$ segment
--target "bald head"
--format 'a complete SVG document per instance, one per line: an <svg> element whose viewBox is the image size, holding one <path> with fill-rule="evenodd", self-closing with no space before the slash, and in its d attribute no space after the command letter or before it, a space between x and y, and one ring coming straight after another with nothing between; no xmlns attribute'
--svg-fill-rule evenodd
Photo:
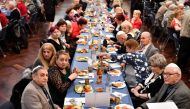
<svg viewBox="0 0 190 109"><path fill-rule="evenodd" d="M144 46L148 45L148 44L152 43L152 40L150 32L146 31L142 33L141 36L140 43Z"/></svg>

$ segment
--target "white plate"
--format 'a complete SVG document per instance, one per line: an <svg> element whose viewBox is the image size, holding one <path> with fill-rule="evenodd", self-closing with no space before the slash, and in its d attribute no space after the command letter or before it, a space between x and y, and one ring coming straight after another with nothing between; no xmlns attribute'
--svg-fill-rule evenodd
<svg viewBox="0 0 190 109"><path fill-rule="evenodd" d="M113 76L120 76L121 75L121 71L117 69L114 69L108 72L108 73Z"/></svg>
<svg viewBox="0 0 190 109"><path fill-rule="evenodd" d="M130 105L126 104L121 104L117 105L113 108L115 109L134 109L134 107ZM125 107L126 107L127 108L125 108Z"/></svg>
<svg viewBox="0 0 190 109"><path fill-rule="evenodd" d="M120 89L126 87L126 86L125 82L122 82L118 81L116 82L112 82L112 86L114 88ZM117 87L113 85L114 84L121 84L121 85Z"/></svg>
<svg viewBox="0 0 190 109"><path fill-rule="evenodd" d="M110 52L114 52L118 51L118 49L113 47L107 48L107 51Z"/></svg>

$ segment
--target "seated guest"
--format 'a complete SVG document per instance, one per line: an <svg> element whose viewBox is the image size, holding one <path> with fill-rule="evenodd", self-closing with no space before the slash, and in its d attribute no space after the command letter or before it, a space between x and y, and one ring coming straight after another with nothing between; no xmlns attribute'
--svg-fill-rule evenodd
<svg viewBox="0 0 190 109"><path fill-rule="evenodd" d="M75 17L78 18L79 18L84 15L84 13L82 9L82 5L80 4L78 4L73 7L73 8L75 11Z"/></svg>
<svg viewBox="0 0 190 109"><path fill-rule="evenodd" d="M144 53L148 60L149 60L150 57L156 53L160 52L159 51L159 49L154 46L152 42L152 40L151 33L146 31L142 33L140 39L140 44L141 48L140 48L143 53Z"/></svg>
<svg viewBox="0 0 190 109"><path fill-rule="evenodd" d="M76 70L73 70L73 72L70 71L69 58L70 60L69 54L62 50L56 53L54 66L50 67L48 71L49 75L49 79L48 84L50 89L50 93L55 104L60 105L58 106L63 107L64 101L65 95L66 97L67 90L70 86L72 82L77 76Z"/></svg>
<svg viewBox="0 0 190 109"><path fill-rule="evenodd" d="M62 43L60 38L61 34L61 33L58 29L58 27L54 26L56 27L51 27L49 31L50 32L50 36L48 37L47 42L50 43L55 47L56 51L64 50L65 48L65 47Z"/></svg>
<svg viewBox="0 0 190 109"><path fill-rule="evenodd" d="M125 20L128 20L129 19L127 14L129 13L125 12L123 8L121 7L116 7L115 12L117 14L123 14L125 18Z"/></svg>
<svg viewBox="0 0 190 109"><path fill-rule="evenodd" d="M48 69L50 65L51 66L53 63L54 57L56 53L56 51L54 47L51 43L44 43L41 47L39 51L38 56L33 65L33 69L34 68L40 65L44 67L46 69Z"/></svg>
<svg viewBox="0 0 190 109"><path fill-rule="evenodd" d="M61 33L61 34L60 38L63 44L68 48L70 48L70 44L69 46L70 41L70 37L67 30L67 25L66 21L65 21L62 19L60 19L57 23L56 25Z"/></svg>
<svg viewBox="0 0 190 109"><path fill-rule="evenodd" d="M0 12L0 22L3 29L6 25L7 27L8 22L9 22L5 14L1 12L1 9Z"/></svg>
<svg viewBox="0 0 190 109"><path fill-rule="evenodd" d="M47 86L48 78L48 73L46 69L41 66L38 66L33 69L32 77L32 81L28 84L24 90L23 94L22 95L21 101L22 109L61 109L60 107L54 104L49 93L48 84Z"/></svg>
<svg viewBox="0 0 190 109"><path fill-rule="evenodd" d="M24 0L16 0L17 4L17 8L19 9L21 16L22 17L27 17L28 13L28 9L27 8L23 1Z"/></svg>
<svg viewBox="0 0 190 109"><path fill-rule="evenodd" d="M76 46L76 41L78 40L78 36L79 36L81 32L83 32L84 29L87 24L87 20L85 18L81 17L77 22L73 22L72 24L72 28L71 39L73 46Z"/></svg>
<svg viewBox="0 0 190 109"><path fill-rule="evenodd" d="M76 16L75 15L75 9L74 11L73 7L71 7L67 9L65 13L66 13L66 14L64 18L66 20L73 21L71 22L76 22L77 20Z"/></svg>
<svg viewBox="0 0 190 109"><path fill-rule="evenodd" d="M131 20L132 25L134 29L139 29L139 31L142 25L142 21L140 17L141 13L141 11L139 10L134 10L133 14L133 18Z"/></svg>
<svg viewBox="0 0 190 109"><path fill-rule="evenodd" d="M125 20L126 21L122 22L121 26L121 30L125 32L126 33L128 37L135 37L135 36L132 30L132 28L133 30L132 25L129 21Z"/></svg>
<svg viewBox="0 0 190 109"><path fill-rule="evenodd" d="M165 102L169 100L169 101L173 101L177 106L180 109L189 109L190 105L190 91L189 89L181 79L182 75L181 70L176 64L172 63L171 63L165 67L163 75L164 77L164 83L163 85L159 91L156 95L146 102L139 107L135 109L148 109L147 105L145 104L148 103Z"/></svg>
<svg viewBox="0 0 190 109"><path fill-rule="evenodd" d="M16 3L13 1L9 1L7 6L8 10L10 10L11 11L10 16L8 16L9 21L12 21L19 20L21 17L20 13L16 6Z"/></svg>
<svg viewBox="0 0 190 109"><path fill-rule="evenodd" d="M117 40L117 43L113 45L117 48L118 48L117 54L118 53L119 54L123 54L127 52L125 46L124 45L125 41L126 41L132 38L132 37L129 36L128 38L127 34L124 33L126 32L120 31L119 31L116 36Z"/></svg>
<svg viewBox="0 0 190 109"><path fill-rule="evenodd" d="M154 97L154 96L159 90L163 84L164 83L163 76L162 74L167 63L165 57L161 54L156 54L152 56L151 56L149 60L150 65L152 72L149 76L148 79L147 77L144 83L138 83L138 85L131 89L131 94L132 92L131 98L133 102L133 104L135 108L145 102L149 99L153 97Z"/></svg>
<svg viewBox="0 0 190 109"><path fill-rule="evenodd" d="M113 33L116 37L117 32L120 31L121 31L121 25L123 21L124 23L125 19L125 18L123 14L116 14L114 21L114 24L113 24L115 28L113 32ZM112 39L113 40L116 42L118 40Z"/></svg>

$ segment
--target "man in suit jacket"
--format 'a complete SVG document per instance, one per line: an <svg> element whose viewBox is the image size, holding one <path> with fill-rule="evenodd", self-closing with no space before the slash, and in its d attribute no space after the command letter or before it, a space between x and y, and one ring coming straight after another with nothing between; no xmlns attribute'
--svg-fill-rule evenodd
<svg viewBox="0 0 190 109"><path fill-rule="evenodd" d="M146 31L141 34L140 43L142 52L144 53L147 58L148 61L150 57L156 53L160 52L159 51L159 49L154 46L152 42L152 40L151 33Z"/></svg>
<svg viewBox="0 0 190 109"><path fill-rule="evenodd" d="M21 101L22 109L62 109L57 106L58 105L53 104L53 102L49 93L49 90L47 85L48 77L48 73L46 69L45 70L42 66L38 66L33 69L32 79L33 79L26 87L22 95Z"/></svg>
<svg viewBox="0 0 190 109"><path fill-rule="evenodd" d="M168 65L167 65L165 69L163 74L164 76L164 83L162 87L156 95L152 98L146 102L144 103L139 107L136 109L148 109L147 105L145 104L147 103L164 102L168 100L172 100L177 106L180 109L189 109L190 105L190 91L188 87L187 87L183 81L181 81L181 71L179 67L176 64L172 63Z"/></svg>

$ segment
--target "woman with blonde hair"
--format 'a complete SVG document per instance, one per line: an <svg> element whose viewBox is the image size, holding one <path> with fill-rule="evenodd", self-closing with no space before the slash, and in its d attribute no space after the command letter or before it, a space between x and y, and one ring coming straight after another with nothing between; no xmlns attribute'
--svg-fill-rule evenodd
<svg viewBox="0 0 190 109"><path fill-rule="evenodd" d="M55 58L54 65L49 68L48 71L49 77L48 84L50 91L50 93L52 97L53 102L61 107L63 107L64 103L64 99L66 95L67 91L67 90L70 86L74 80L77 76L77 74L76 70L71 71L70 68L69 60L70 58L69 54L64 51L65 50L61 50L56 53Z"/></svg>
<svg viewBox="0 0 190 109"><path fill-rule="evenodd" d="M50 67L53 63L56 52L56 51L54 47L51 43L44 43L41 47L39 51L38 56L33 65L33 69L34 68L39 65L40 65L47 69L49 68L49 65Z"/></svg>

